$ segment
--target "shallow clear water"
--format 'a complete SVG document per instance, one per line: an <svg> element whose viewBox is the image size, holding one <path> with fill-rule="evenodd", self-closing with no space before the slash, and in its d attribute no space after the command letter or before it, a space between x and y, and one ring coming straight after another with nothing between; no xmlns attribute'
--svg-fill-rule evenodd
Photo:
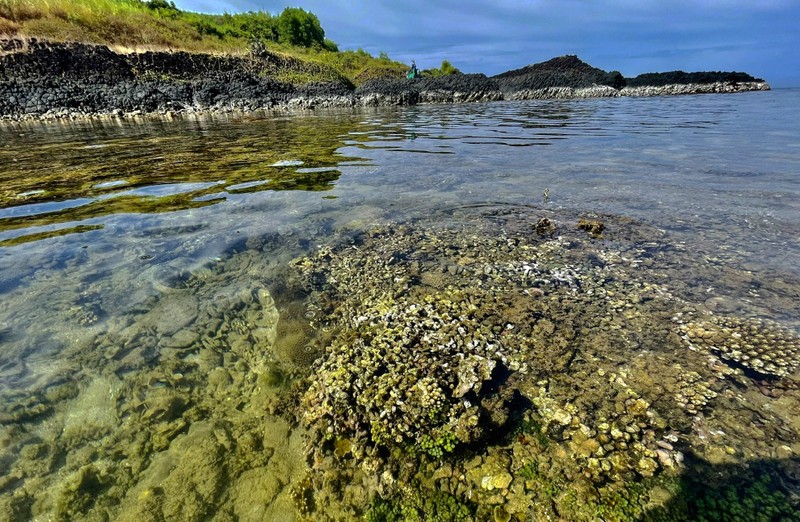
<svg viewBox="0 0 800 522"><path fill-rule="evenodd" d="M244 371L234 374L238 360L254 368L270 357L247 345L246 325L275 313L284 317L309 313L279 281L291 260L342 234L453 212L478 213L485 207L522 207L554 212L619 216L667 235L669 242L717 269L720 278L691 269L670 272L671 283L698 302L717 297L735 301L744 315L771 319L796 330L800 319L800 90L777 90L773 92L664 98L515 102L149 121L6 125L0 131L0 394L4 403L0 419L0 490L6 515L86 517L124 513L135 519L134 500L144 502L158 481L180 479L152 471L159 458L168 460L168 442L207 432L237 440L221 447L246 445L237 438L258 422L283 434L270 448L258 443L247 457L272 450L272 458L249 470L227 470L242 490L270 491L240 499L215 483L199 515L241 510L258 504L256 519L293 513L289 485L303 475L302 433L287 426L278 397L284 376L265 383ZM164 390L198 385L192 372L210 372L225 367L219 386L240 390L170 397ZM135 469L112 495L120 462L128 457ZM82 490L109 494L108 505L75 499ZM232 415L246 416L223 436L214 427ZM266 475L286 475L282 481L241 477L261 467ZM265 343L288 337L271 320ZM747 272L751 278L746 286L723 276L730 271ZM89 461L107 461L108 471L85 471ZM243 288L264 290L270 296L236 296ZM311 334L297 325L298 344ZM211 356L192 349L204 343ZM160 437L161 443L135 441ZM119 449L147 445L148 450ZM230 401L243 403L229 411Z"/></svg>

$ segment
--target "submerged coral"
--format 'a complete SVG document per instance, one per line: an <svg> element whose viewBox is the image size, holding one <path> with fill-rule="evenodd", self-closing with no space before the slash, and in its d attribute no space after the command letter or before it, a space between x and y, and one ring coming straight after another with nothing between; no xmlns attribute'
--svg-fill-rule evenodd
<svg viewBox="0 0 800 522"><path fill-rule="evenodd" d="M704 321L687 323L680 326L684 338L691 348L706 350L726 361L765 376L786 377L800 369L800 335L772 321L761 319L745 319L733 317L713 316Z"/></svg>
<svg viewBox="0 0 800 522"><path fill-rule="evenodd" d="M320 472L310 489L321 505L337 505L346 512L362 513L371 498L370 518L393 521L399 515L397 499L441 492L475 504L474 519L512 520L541 517L626 519L640 517L659 496L657 484L672 484L683 468L687 448L712 457L719 451L735 459L725 438L707 439L705 432L719 433L735 417L727 402L741 400L742 376L709 360L710 353L730 358L733 348L686 349L687 340L694 346L698 326L678 318L696 316L697 307L675 295L643 267L642 249L630 244L631 229L619 235L611 218L580 225L591 237L557 226L556 214L543 218L532 210L512 209L488 212L472 220L391 225L370 230L339 246L326 246L294 263L309 294L308 305L319 311L330 337L324 352L314 365L302 401L302 419L314 435L308 447L311 466ZM788 376L793 363L778 363L779 357L788 358L797 337L791 331L762 323L761 333L741 323L714 318L714 340L741 335L767 361L760 367L778 377ZM372 478L355 487L353 482L362 472ZM765 456L763 446L750 444L752 454ZM773 418L793 433L786 416ZM728 412L713 419L703 414L713 411ZM768 349L760 339L777 341Z"/></svg>
<svg viewBox="0 0 800 522"><path fill-rule="evenodd" d="M71 347L64 359L78 361L81 374L27 394L4 395L0 405L0 459L9 471L0 480L0 518L141 519L177 518L326 520L563 520L720 519L758 510L788 519L797 511L800 441L796 332L783 324L762 319L744 305L711 308L680 275L710 280L718 273L659 239L662 235L625 219L603 216L603 238L595 238L571 225L577 217L567 212L492 207L341 235L276 274L276 264L264 254L265 242L171 282L125 322L105 324L88 345ZM690 494L707 482L717 488L704 495ZM716 476L748 478L728 485ZM755 463L768 463L766 474L757 473Z"/></svg>

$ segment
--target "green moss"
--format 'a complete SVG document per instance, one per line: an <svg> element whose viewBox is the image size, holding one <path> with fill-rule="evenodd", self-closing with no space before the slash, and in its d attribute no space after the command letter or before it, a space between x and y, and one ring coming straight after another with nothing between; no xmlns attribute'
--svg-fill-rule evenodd
<svg viewBox="0 0 800 522"><path fill-rule="evenodd" d="M518 476L526 480L532 480L536 479L540 477L538 470L538 462L532 461L527 464L520 469L517 473Z"/></svg>
<svg viewBox="0 0 800 522"><path fill-rule="evenodd" d="M631 521L640 520L644 513L644 508L647 498L647 488L643 483L631 482L620 488L602 491L598 497L583 504L577 510L581 519L616 521Z"/></svg>
<svg viewBox="0 0 800 522"><path fill-rule="evenodd" d="M385 445L390 442L386 425L381 422L373 420L370 426L370 431L371 439L375 444Z"/></svg>
<svg viewBox="0 0 800 522"><path fill-rule="evenodd" d="M550 440L547 436L540 421L535 418L525 418L517 425L515 429L510 432L509 439L512 440L524 435L530 435L534 436L539 445L543 449L547 448L550 444Z"/></svg>
<svg viewBox="0 0 800 522"><path fill-rule="evenodd" d="M639 482L631 482L626 484L612 485L596 490L580 491L576 489L575 484L558 475L554 477L547 474L547 470L540 469L538 462L534 460L526 464L516 472L516 476L525 479L537 502L550 501L556 505L559 513L567 520L586 520L627 521L640 520L644 514L648 498L647 492L652 485Z"/></svg>

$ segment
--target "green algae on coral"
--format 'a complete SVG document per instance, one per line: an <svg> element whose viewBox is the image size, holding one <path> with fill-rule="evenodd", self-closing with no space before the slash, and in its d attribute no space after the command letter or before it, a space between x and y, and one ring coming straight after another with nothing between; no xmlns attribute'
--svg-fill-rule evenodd
<svg viewBox="0 0 800 522"><path fill-rule="evenodd" d="M374 499L370 508L366 513L364 519L369 522L413 522L417 521L448 522L462 522L471 520L474 512L474 506L460 501L454 496L434 490L424 489L414 490L410 488L404 494L395 499L388 501L378 498Z"/></svg>

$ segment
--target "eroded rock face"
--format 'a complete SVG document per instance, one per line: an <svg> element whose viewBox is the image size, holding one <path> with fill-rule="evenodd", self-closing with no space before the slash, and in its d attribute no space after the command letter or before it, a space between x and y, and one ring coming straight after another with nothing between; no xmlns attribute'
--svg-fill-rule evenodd
<svg viewBox="0 0 800 522"><path fill-rule="evenodd" d="M620 96L661 96L691 94L734 93L752 91L766 91L770 90L770 86L766 82L760 81L738 82L726 81L699 84L695 83L683 84L669 84L653 86L652 85L628 86L620 90Z"/></svg>
<svg viewBox="0 0 800 522"><path fill-rule="evenodd" d="M35 115L106 114L117 112L152 112L172 110L251 110L269 108L286 102L296 90L293 86L279 82L263 74L278 67L299 68L303 66L274 56L227 57L202 54L159 52L123 54L113 52L104 46L72 43L48 43L34 40L10 49L0 60L0 114L7 116ZM329 88L331 95L349 89L341 79L332 81Z"/></svg>
<svg viewBox="0 0 800 522"><path fill-rule="evenodd" d="M419 103L462 103L471 102L494 101L504 99L496 82L482 74L456 74L442 77L420 78L411 80L401 79L380 78L367 81L356 89L355 94L360 105L411 105Z"/></svg>

